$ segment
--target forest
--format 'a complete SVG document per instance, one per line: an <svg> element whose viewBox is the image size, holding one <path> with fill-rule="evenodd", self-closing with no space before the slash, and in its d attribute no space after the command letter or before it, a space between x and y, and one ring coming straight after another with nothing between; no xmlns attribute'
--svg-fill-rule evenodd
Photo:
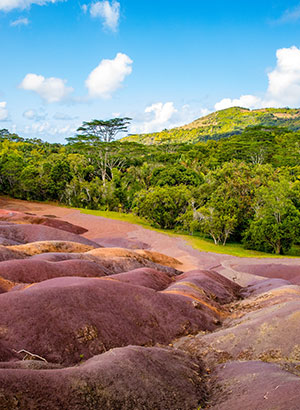
<svg viewBox="0 0 300 410"><path fill-rule="evenodd" d="M225 245L227 241L243 243L246 248L279 254L286 254L292 246L300 243L300 132L274 126L250 126L238 134L215 140L176 144L169 142L162 145L148 145L122 140L103 142L96 138L69 138L66 144L51 143L36 139L24 139L6 130L0 130L0 194L27 200L56 201L66 205L79 208L107 210L135 214L147 220L153 227L176 230L211 238L215 244Z"/></svg>

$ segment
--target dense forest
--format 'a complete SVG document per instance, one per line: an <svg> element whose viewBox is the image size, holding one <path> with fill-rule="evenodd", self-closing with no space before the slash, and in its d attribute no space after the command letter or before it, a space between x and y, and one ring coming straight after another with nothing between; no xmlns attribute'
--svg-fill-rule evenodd
<svg viewBox="0 0 300 410"><path fill-rule="evenodd" d="M0 131L0 192L16 198L43 201L58 201L69 206L92 209L102 209L136 214L148 220L153 226L168 229L176 229L194 234L199 233L213 239L216 244L224 245L228 241L242 242L248 248L281 254L287 252L292 245L300 243L300 133L279 127L251 126L236 135L225 138L192 144L183 144L144 145L124 140L108 142L70 138L67 144L50 143L35 139L24 139L6 130Z"/></svg>

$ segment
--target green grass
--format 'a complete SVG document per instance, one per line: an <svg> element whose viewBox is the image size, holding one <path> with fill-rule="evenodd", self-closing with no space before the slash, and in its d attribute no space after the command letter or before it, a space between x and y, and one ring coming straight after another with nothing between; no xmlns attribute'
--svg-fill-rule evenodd
<svg viewBox="0 0 300 410"><path fill-rule="evenodd" d="M300 257L300 246L294 246L291 250L288 255L277 255L245 249L240 243L228 243L224 246L220 245L215 245L212 240L196 235L190 235L182 233L179 233L173 230L167 230L154 228L145 220L133 214L128 214L108 211L94 210L80 209L81 213L93 215L126 222L133 224L139 225L146 229L150 229L160 233L166 234L170 236L182 238L190 245L197 250L204 252L210 252L241 257L256 258L267 258Z"/></svg>

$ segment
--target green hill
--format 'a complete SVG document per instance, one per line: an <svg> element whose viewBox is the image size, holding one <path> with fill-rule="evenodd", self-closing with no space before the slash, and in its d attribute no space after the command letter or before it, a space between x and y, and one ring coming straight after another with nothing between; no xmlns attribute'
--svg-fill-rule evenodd
<svg viewBox="0 0 300 410"><path fill-rule="evenodd" d="M218 139L241 133L247 126L267 126L265 127L275 126L284 127L294 131L300 129L300 109L278 108L280 109L271 108L252 110L239 107L234 107L218 111L198 119L189 124L176 128L154 133L130 135L122 139L122 141L130 141L137 142L149 145L155 144L174 143L195 143L199 141L205 141L209 139Z"/></svg>

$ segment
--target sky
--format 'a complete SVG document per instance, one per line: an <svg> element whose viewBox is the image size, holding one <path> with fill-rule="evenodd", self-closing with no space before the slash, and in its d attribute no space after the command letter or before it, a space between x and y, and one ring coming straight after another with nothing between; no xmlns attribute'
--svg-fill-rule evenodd
<svg viewBox="0 0 300 410"><path fill-rule="evenodd" d="M85 121L126 116L132 118L129 133L152 132L185 124L211 112L233 106L240 106L252 109L266 107L300 107L300 1L267 0L261 1L153 0L0 0L0 126L25 138L40 138L45 141L65 143L65 138L76 134L76 129Z"/></svg>

